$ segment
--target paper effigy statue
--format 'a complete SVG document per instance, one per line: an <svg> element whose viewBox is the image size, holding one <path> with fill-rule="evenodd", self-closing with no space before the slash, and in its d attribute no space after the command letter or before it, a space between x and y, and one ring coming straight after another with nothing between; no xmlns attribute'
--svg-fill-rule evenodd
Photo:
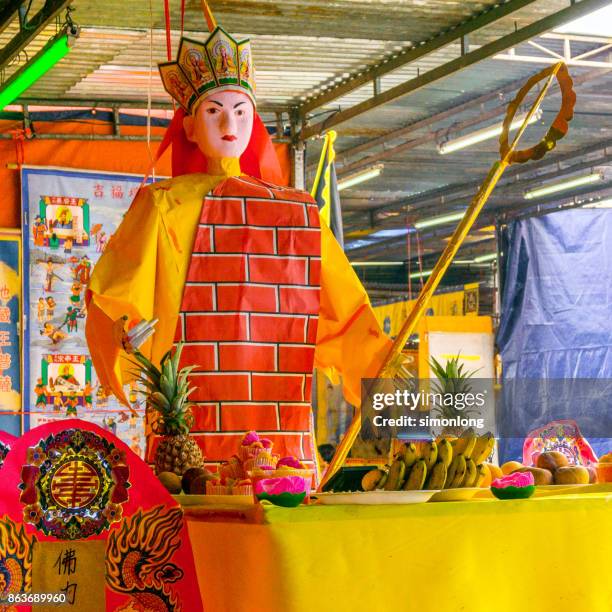
<svg viewBox="0 0 612 612"><path fill-rule="evenodd" d="M87 335L91 353L100 381L121 399L129 368L115 322L127 316L127 329L144 321L158 319L155 333L141 350L156 363L178 340L184 341L183 362L200 366L190 377L195 387L192 430L208 463L228 460L246 431L255 429L266 434L281 455L293 455L313 467L315 455L310 398L313 367L333 368L342 375L346 400L359 404L361 378L374 375L391 343L378 326L365 291L328 227L320 221L316 204L308 193L274 184L280 180L279 164L268 134L255 108L254 77L249 41L237 41L216 25L204 43L182 38L176 61L159 65L165 88L180 105L165 140L172 143L173 178L142 188L94 270L87 295L88 310Z"/></svg>

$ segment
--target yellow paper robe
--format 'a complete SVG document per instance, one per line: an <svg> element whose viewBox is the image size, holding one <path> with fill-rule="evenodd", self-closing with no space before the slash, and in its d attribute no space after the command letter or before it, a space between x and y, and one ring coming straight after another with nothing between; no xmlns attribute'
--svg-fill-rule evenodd
<svg viewBox="0 0 612 612"><path fill-rule="evenodd" d="M172 345L203 199L223 179L240 174L238 160L224 160L225 175L191 174L160 182L141 190L108 245L93 272L87 293L88 315L86 325L86 334L92 359L102 385L111 389L119 399L127 403L122 386L134 378L128 373L133 367L120 346L121 326L113 323L127 314L129 327L144 319L159 319L154 335L141 350L156 363ZM335 369L342 377L345 398L353 405L359 405L361 379L375 376L392 343L377 323L366 292L328 226L321 221L321 276L320 306L315 355L315 367L327 370Z"/></svg>

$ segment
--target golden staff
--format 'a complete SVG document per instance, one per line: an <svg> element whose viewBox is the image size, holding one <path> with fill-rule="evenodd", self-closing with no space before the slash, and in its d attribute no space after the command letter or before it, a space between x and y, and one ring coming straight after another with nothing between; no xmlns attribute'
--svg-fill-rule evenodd
<svg viewBox="0 0 612 612"><path fill-rule="evenodd" d="M572 81L564 62L558 62L536 74L528 80L508 106L500 139L500 159L493 164L481 186L471 202L421 291L412 310L404 323L382 365L376 378L395 378L401 366L401 353L407 340L414 331L419 320L424 313L427 305L452 261L506 168L513 163L523 163L532 159L539 159L556 146L556 142L567 134L569 121L573 118L573 111L576 99ZM561 108L547 132L537 145L527 149L516 151L516 147L531 119L537 111L555 77L559 84L562 96ZM355 415L336 451L319 486L319 491L338 470L344 462L358 434L361 424L361 407L356 407ZM532 88L545 78L545 83L522 123L511 144L508 146L508 133L518 108Z"/></svg>

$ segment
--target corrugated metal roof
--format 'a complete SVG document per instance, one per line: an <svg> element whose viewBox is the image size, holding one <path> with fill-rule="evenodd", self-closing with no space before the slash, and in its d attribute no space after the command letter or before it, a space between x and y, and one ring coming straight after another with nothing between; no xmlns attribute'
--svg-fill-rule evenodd
<svg viewBox="0 0 612 612"><path fill-rule="evenodd" d="M429 38L463 22L470 17L496 5L498 1L404 0L281 1L259 0L210 3L220 23L238 37L250 37L253 45L258 87L258 98L263 106L276 107L298 102L321 87L391 56L412 44ZM167 58L162 3L137 0L112 0L100 2L74 0L74 19L82 28L81 37L76 41L73 52L37 84L28 94L35 97L146 100L149 86L149 66ZM472 45L484 44L565 5L561 0L539 0L475 33L469 37ZM423 58L417 65L398 70L382 79L381 86L384 90L416 74L417 69L424 71L458 56L458 45L450 45L441 51ZM185 32L196 38L205 38L199 0L188 1L185 17ZM335 102L332 106L353 104L371 95L371 88L365 87ZM152 98L158 102L169 102L155 70L152 80ZM171 13L173 50L178 43L180 18L177 3L172 3L174 9ZM50 36L48 32L36 38L38 49ZM152 40L149 31L150 26L154 28Z"/></svg>
<svg viewBox="0 0 612 612"><path fill-rule="evenodd" d="M501 4L498 0L242 0L210 2L218 21L238 38L249 37L252 41L260 106L269 111L286 110L327 87L467 21L470 17ZM393 130L455 107L467 100L524 79L541 69L544 65L488 59L339 125L337 147L339 154L371 139L388 133L386 147L431 134L429 141L386 160L382 176L341 193L348 228L363 227L370 221L364 211L438 190L481 180L496 155L497 144L493 139L452 155L440 156L436 145L447 136L460 134L456 123L473 119L508 100L507 96L437 122L400 140L393 139ZM156 63L166 60L163 2L137 0L74 0L74 20L83 28L72 52L28 91L26 97L46 100L133 101L146 105L149 92L154 103L170 103L157 74ZM568 138L560 143L557 152L563 154L612 137L610 115L611 73L600 70L599 77L579 86L577 112ZM471 51L569 5L568 0L537 0L468 36ZM456 42L381 77L378 90L383 92L460 56L462 49ZM313 122L372 97L374 90L370 83L313 111ZM199 0L187 0L184 31L192 38L206 39ZM451 194L447 199L424 198L422 206L416 204L400 211L426 217L457 205L457 197ZM519 180L498 190L491 204L504 207L523 200ZM172 41L174 54L180 35L179 2L172 2ZM53 23L26 50L30 58L57 30ZM317 160L320 140L307 143L308 163ZM543 125L550 121L558 102L553 99L546 101ZM398 225L398 216L377 217L380 229ZM562 40L537 40L556 53L563 53ZM0 35L1 46L19 31L16 21ZM576 41L572 45L575 54L596 48L596 43ZM542 57L546 53L524 43L516 51ZM587 68L571 68L574 77L593 71ZM33 0L32 14L42 6L45 0ZM379 146L349 161L381 150ZM17 63L5 70L5 77L18 67ZM578 155L566 165L585 158ZM494 123L495 119L487 119L482 125Z"/></svg>

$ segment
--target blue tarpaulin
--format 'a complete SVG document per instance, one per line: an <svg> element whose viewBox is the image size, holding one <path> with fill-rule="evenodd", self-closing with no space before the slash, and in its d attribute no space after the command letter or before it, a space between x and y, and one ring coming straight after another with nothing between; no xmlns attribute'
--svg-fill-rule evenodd
<svg viewBox="0 0 612 612"><path fill-rule="evenodd" d="M575 418L597 451L611 444L609 440L594 441L595 428L601 438L612 438L612 396L609 391L612 380L612 211L604 209L575 209L513 221L502 234L503 276L501 319L497 339L503 362L503 401L498 414L501 459L520 458L522 442L518 437L554 419ZM569 401L567 379L588 379L592 384L577 384L580 397ZM558 386L564 387L558 402L551 394ZM553 380L566 379L564 385L555 385Z"/></svg>

